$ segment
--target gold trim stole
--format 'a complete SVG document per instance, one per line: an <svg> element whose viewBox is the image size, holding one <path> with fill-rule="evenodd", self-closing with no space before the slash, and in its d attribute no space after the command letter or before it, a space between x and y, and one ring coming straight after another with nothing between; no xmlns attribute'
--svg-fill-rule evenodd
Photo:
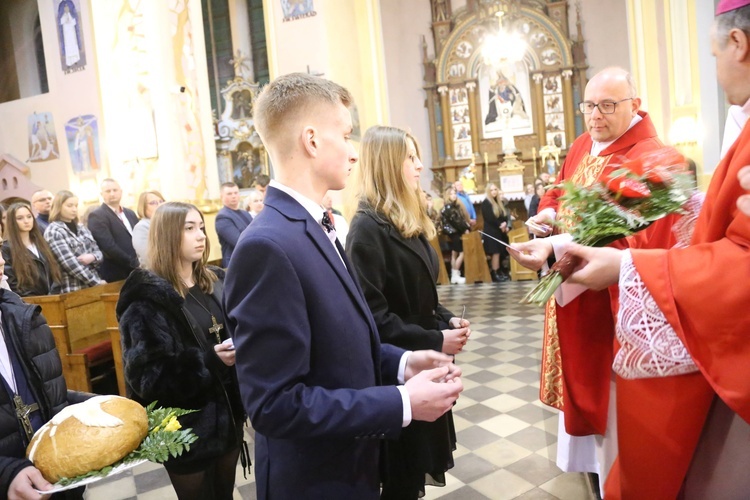
<svg viewBox="0 0 750 500"><path fill-rule="evenodd" d="M545 306L545 315L540 386L540 400L547 405L562 410L564 401L563 386L563 376L559 335L557 324L557 306L554 295ZM585 153L570 180L575 184L589 187L597 181L612 155L604 156L592 156ZM560 221L560 216L570 212L565 206L561 205L557 217Z"/></svg>

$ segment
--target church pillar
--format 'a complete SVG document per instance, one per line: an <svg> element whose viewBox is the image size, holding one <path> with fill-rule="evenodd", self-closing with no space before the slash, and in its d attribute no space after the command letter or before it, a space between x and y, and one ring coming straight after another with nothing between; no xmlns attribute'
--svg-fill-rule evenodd
<svg viewBox="0 0 750 500"><path fill-rule="evenodd" d="M477 104L476 91L477 85L474 81L465 83L468 93L469 113L470 119L474 121L471 125L472 130L475 131L472 135L471 139L472 147L472 153L476 156L479 152L479 136L482 126L478 118L480 115Z"/></svg>
<svg viewBox="0 0 750 500"><path fill-rule="evenodd" d="M571 144L575 139L575 103L573 102L572 81L572 77L573 73L572 69L564 69L561 73L562 78L565 122L566 144Z"/></svg>
<svg viewBox="0 0 750 500"><path fill-rule="evenodd" d="M442 85L437 89L440 96L444 135L445 153L446 158L454 158L453 144L453 140L445 135L448 134L452 134L453 130L451 124L450 110L448 90L447 86Z"/></svg>

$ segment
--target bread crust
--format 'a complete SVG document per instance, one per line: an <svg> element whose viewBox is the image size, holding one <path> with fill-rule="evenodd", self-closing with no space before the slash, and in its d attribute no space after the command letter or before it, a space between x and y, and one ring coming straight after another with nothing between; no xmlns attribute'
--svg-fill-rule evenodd
<svg viewBox="0 0 750 500"><path fill-rule="evenodd" d="M27 456L48 481L55 483L63 477L71 478L113 464L137 448L148 433L148 419L145 409L138 403L129 399L117 396L97 396L83 403L68 406L59 413L37 431L27 449Z"/></svg>

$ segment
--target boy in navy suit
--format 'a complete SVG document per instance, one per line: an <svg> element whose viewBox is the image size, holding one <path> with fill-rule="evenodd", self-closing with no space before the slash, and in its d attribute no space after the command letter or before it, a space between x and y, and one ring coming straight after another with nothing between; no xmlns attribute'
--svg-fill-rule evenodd
<svg viewBox="0 0 750 500"><path fill-rule="evenodd" d="M320 203L328 190L341 190L358 156L350 142L352 123L348 107L353 99L347 90L331 81L305 74L291 74L277 78L262 91L254 105L256 127L273 161L275 176L266 193L265 208L241 236L226 275L224 297L225 317L237 350L237 371L245 408L256 431L256 479L258 498L378 499L380 439L398 437L400 429L414 420L433 421L452 407L462 388L459 371L449 356L433 351L409 352L381 343L374 322L351 266Z"/></svg>

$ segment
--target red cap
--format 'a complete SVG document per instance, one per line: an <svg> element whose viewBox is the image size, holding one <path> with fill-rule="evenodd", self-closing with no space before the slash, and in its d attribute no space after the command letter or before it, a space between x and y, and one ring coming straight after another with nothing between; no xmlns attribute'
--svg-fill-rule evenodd
<svg viewBox="0 0 750 500"><path fill-rule="evenodd" d="M718 15L750 5L750 0L720 0L716 8L716 15Z"/></svg>

